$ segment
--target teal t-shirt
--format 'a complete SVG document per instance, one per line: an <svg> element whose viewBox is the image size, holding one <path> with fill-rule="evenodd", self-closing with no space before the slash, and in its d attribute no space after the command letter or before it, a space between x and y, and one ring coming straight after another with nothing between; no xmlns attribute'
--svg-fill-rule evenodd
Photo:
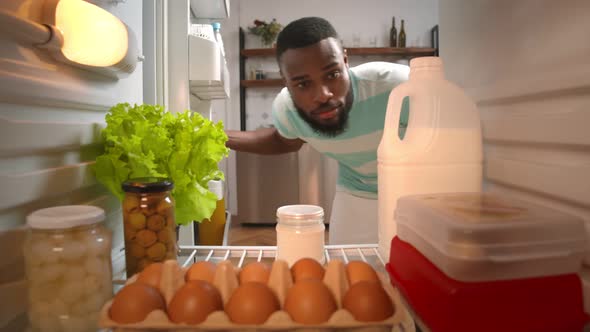
<svg viewBox="0 0 590 332"><path fill-rule="evenodd" d="M330 137L319 134L300 117L286 87L281 91L274 101L272 109L274 125L282 136L289 139L299 138L305 141L318 151L338 161L339 171L337 183L340 188L354 195L373 199L377 198L377 149L381 139L388 100L391 90L408 79L409 67L404 65L384 62L370 62L349 69L354 99L349 115L348 124L344 132L335 137Z"/></svg>

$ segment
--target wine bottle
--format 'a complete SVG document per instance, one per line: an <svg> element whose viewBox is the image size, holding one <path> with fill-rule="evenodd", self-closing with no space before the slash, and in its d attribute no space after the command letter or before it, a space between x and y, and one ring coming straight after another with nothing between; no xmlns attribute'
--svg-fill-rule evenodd
<svg viewBox="0 0 590 332"><path fill-rule="evenodd" d="M406 47L406 36L404 24L404 20L402 18L401 23L401 25L398 40L398 47Z"/></svg>
<svg viewBox="0 0 590 332"><path fill-rule="evenodd" d="M390 31L390 40L389 46L392 47L397 47L397 30L395 26L395 17L392 17L392 25Z"/></svg>

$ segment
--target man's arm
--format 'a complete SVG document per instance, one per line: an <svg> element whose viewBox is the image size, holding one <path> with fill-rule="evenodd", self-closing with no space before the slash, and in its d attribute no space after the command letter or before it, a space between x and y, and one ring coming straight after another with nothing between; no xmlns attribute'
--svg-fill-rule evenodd
<svg viewBox="0 0 590 332"><path fill-rule="evenodd" d="M230 130L226 131L229 139L226 144L227 147L233 150L261 154L279 154L298 151L305 142L300 139L288 139L281 136L275 128L264 128L254 131L240 131Z"/></svg>

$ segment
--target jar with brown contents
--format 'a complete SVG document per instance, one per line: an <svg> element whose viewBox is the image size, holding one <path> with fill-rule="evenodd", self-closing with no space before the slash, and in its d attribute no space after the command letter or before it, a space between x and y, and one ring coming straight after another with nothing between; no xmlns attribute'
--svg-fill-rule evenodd
<svg viewBox="0 0 590 332"><path fill-rule="evenodd" d="M174 184L167 179L155 178L136 178L123 183L122 187L125 192L123 203L123 212L125 247L127 277L130 277L136 273L141 271L150 263L177 258L176 227L174 212L174 203L171 193Z"/></svg>

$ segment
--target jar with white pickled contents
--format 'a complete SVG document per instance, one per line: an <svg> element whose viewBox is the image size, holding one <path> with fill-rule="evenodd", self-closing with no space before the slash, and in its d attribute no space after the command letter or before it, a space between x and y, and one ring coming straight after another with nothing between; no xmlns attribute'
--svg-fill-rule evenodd
<svg viewBox="0 0 590 332"><path fill-rule="evenodd" d="M28 316L33 331L97 331L99 310L113 295L111 258L112 234L104 225L105 212L96 206L72 205L47 208L35 211L26 218L29 227L24 246L24 253L28 291Z"/></svg>
<svg viewBox="0 0 590 332"><path fill-rule="evenodd" d="M313 205L290 205L277 208L277 224L276 228L277 236L277 251L276 258L287 262L291 266L298 260L302 258L312 258L323 264L325 263L324 249L325 241L325 227L323 222L324 212L323 208Z"/></svg>
<svg viewBox="0 0 590 332"><path fill-rule="evenodd" d="M175 205L171 193L174 186L172 181L161 178L148 177L131 179L121 184L125 194L123 202L123 216L127 278L141 271L148 265L155 262L159 262L169 259L175 260L177 256L177 249L176 226L174 209Z"/></svg>

